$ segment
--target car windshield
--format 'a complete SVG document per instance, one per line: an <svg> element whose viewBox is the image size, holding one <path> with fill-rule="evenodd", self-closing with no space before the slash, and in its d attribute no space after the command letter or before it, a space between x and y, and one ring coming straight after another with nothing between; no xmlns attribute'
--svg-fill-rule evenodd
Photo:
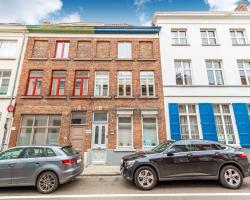
<svg viewBox="0 0 250 200"><path fill-rule="evenodd" d="M72 146L64 146L66 147L62 147L63 152L67 155L70 156L74 155L78 153Z"/></svg>
<svg viewBox="0 0 250 200"><path fill-rule="evenodd" d="M158 152L162 152L166 150L169 146L173 144L173 141L168 141L163 143L162 143L156 146L153 150L153 151Z"/></svg>

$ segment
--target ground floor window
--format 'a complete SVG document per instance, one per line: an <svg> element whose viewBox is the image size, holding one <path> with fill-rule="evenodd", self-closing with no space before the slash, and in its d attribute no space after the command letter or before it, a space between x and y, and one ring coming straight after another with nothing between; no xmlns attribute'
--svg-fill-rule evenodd
<svg viewBox="0 0 250 200"><path fill-rule="evenodd" d="M218 137L219 142L221 142L227 144L235 144L236 142L235 135L232 122L230 107L228 104L215 104L214 107L214 111L216 126Z"/></svg>
<svg viewBox="0 0 250 200"><path fill-rule="evenodd" d="M132 117L124 117L120 116L119 118L118 116L118 147L132 147L133 139L132 140L133 135L132 124Z"/></svg>
<svg viewBox="0 0 250 200"><path fill-rule="evenodd" d="M87 123L87 112L83 111L85 112L77 111L73 111L75 112L72 112L71 124L76 125L82 125Z"/></svg>
<svg viewBox="0 0 250 200"><path fill-rule="evenodd" d="M197 114L196 104L181 104L183 105L179 105L180 124L181 139L199 139L200 137L198 125Z"/></svg>
<svg viewBox="0 0 250 200"><path fill-rule="evenodd" d="M58 144L59 142L59 137L61 122L61 116L59 115L23 115L22 119L19 138L18 140L18 144L21 145L35 145L54 144Z"/></svg>
<svg viewBox="0 0 250 200"><path fill-rule="evenodd" d="M146 147L152 147L157 145L158 143L158 136L157 125L157 121L156 117L143 117L143 135L143 146Z"/></svg>

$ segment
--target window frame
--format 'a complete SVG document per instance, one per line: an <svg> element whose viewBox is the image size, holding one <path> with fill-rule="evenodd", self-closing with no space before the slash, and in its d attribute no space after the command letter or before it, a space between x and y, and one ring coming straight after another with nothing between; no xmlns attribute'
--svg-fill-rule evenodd
<svg viewBox="0 0 250 200"><path fill-rule="evenodd" d="M3 80L8 80L8 84L7 88L6 93L1 94L0 92L0 96L3 95L7 95L8 93L9 88L12 74L12 70L10 69L0 69L0 87L1 89ZM10 73L10 76L7 78L3 76L4 72L6 72Z"/></svg>
<svg viewBox="0 0 250 200"><path fill-rule="evenodd" d="M205 60L206 68L207 76L208 80L208 84L211 86L221 86L225 85L225 83L223 71L222 61L220 60ZM222 72L221 73L222 84L218 84L218 79L217 81L216 73L214 72L218 71ZM208 71L212 71L214 82L214 84L210 84L209 80ZM215 67L214 63L217 62L218 62L220 67L221 68L215 68L214 65ZM208 68L207 65L208 62L212 62L211 63L212 68Z"/></svg>
<svg viewBox="0 0 250 200"><path fill-rule="evenodd" d="M89 92L89 71L87 70L76 70L75 73L74 83L74 87L73 96L88 96ZM78 95L76 95L76 81L79 80L79 78L81 83L80 88L80 94ZM83 94L83 90L85 85L84 82L86 80L88 80L87 93L88 94ZM77 72L88 72L88 76L78 76L77 78Z"/></svg>
<svg viewBox="0 0 250 200"><path fill-rule="evenodd" d="M71 111L71 120L70 125L75 126L87 125L87 111ZM74 123L72 123L73 117L73 113L85 113L86 119L85 123L78 124Z"/></svg>
<svg viewBox="0 0 250 200"><path fill-rule="evenodd" d="M247 41L246 34L245 35L246 30L244 29L231 29L229 30L232 43L232 45L247 45ZM239 37L237 36L237 32L242 32L243 36L244 37ZM245 43L244 41L244 44L241 44L239 43L239 39L244 39ZM231 32L235 32L234 33L236 37L232 37ZM233 43L233 39L236 39L237 43L235 44Z"/></svg>
<svg viewBox="0 0 250 200"><path fill-rule="evenodd" d="M29 75L28 77L26 90L25 95L28 96L37 96L41 95L42 84L43 76L44 75L40 76L37 76L31 77L31 73L34 72L38 72L38 71L43 73L43 70L31 70L29 71ZM32 80L32 79L36 80L34 82L33 91L32 89L32 94L28 94L30 84L30 80ZM36 94L37 87L37 83L40 79L41 81L41 83L40 94Z"/></svg>
<svg viewBox="0 0 250 200"><path fill-rule="evenodd" d="M132 53L133 49L133 45L132 41L118 41L117 44L117 58L120 59L125 59L129 60L133 59L133 51ZM121 44L130 44L130 55L131 56L127 57L124 56L120 57L119 45Z"/></svg>
<svg viewBox="0 0 250 200"><path fill-rule="evenodd" d="M184 46L189 45L188 37L188 33L187 29L183 28L185 29L180 29L176 28L178 29L171 29L171 44L174 45ZM182 37L180 36L180 32L185 32L186 37ZM186 43L185 44L181 44L181 39L185 39L186 41ZM172 34L173 32L177 32L177 37L173 37ZM175 38L176 40L177 38L178 42L177 44L173 42Z"/></svg>
<svg viewBox="0 0 250 200"><path fill-rule="evenodd" d="M134 133L133 129L134 131L133 120L134 122L133 117L133 115L124 115L120 114L118 115L117 116L117 132L116 147L118 149L122 149L124 148L129 149L133 149L134 147L134 140L133 135L134 137ZM131 123L129 124L131 124L130 128L131 132L131 142L130 146L126 145L121 146L119 142L119 118L129 118L131 119Z"/></svg>
<svg viewBox="0 0 250 200"><path fill-rule="evenodd" d="M249 67L250 65L250 60L237 60L237 64L240 77L241 85L250 85L250 66L248 70L245 65L247 64L245 63L249 63ZM246 84L243 84L241 78L240 71L243 71L244 72L244 76L246 80ZM242 67L244 68L239 68L239 63L242 63ZM248 72L249 70L249 77L248 75L247 71Z"/></svg>
<svg viewBox="0 0 250 200"><path fill-rule="evenodd" d="M181 60L175 59L177 60L174 60L175 73L176 85L183 86L189 86L193 85L193 78L192 71L191 60ZM181 74L182 84L177 84L177 70L176 63L179 62L181 63ZM190 72L191 83L190 84L186 83L185 82L185 72L188 71ZM189 66L189 67L187 70L184 66L185 61L186 62L188 62Z"/></svg>
<svg viewBox="0 0 250 200"><path fill-rule="evenodd" d="M69 52L70 48L70 40L57 40L55 44L55 49L54 58L57 59L69 59L69 55L70 51ZM62 51L60 53L60 57L57 57L58 45L60 43L62 43ZM65 58L64 55L65 47L65 43L68 43L69 45L68 50L68 54Z"/></svg>
<svg viewBox="0 0 250 200"><path fill-rule="evenodd" d="M132 88L133 82L132 75L133 77L132 72L133 71L118 71L117 76L117 96L120 97L130 97L134 96L132 94ZM119 87L120 89L120 82L121 78L120 77L121 73L126 73L126 75L124 76L127 76L129 72L130 78L130 84L127 84L127 78L123 76L122 79L124 83L123 85L124 89L123 93L124 94L120 95ZM129 85L130 87L130 95L127 95L127 93L126 86Z"/></svg>
<svg viewBox="0 0 250 200"><path fill-rule="evenodd" d="M67 75L67 71L65 70L53 70L52 73L50 88L50 96L64 96L65 94L65 90ZM64 94L59 94L60 88L60 82L61 80L65 80L64 89ZM56 94L52 94L53 82L53 80L57 80L56 89ZM54 72L65 72L65 77L56 76L52 75L55 73Z"/></svg>
<svg viewBox="0 0 250 200"><path fill-rule="evenodd" d="M156 85L155 80L155 71L140 71L140 96L143 97L155 97L156 95L156 94L155 87L156 89L155 83ZM148 85L149 80L147 79L150 77L147 77L146 82L146 95L142 95L142 74L144 73L148 73L148 74L147 76L152 73L153 77L153 95L149 95L149 83Z"/></svg>
<svg viewBox="0 0 250 200"><path fill-rule="evenodd" d="M95 77L94 92L94 97L105 97L109 97L109 94L110 90L109 92L110 82L110 72L108 71L96 71L95 73ZM107 74L107 81L108 85L107 90L107 95L105 96L103 94L103 87L104 83L103 85L104 80L102 78L101 84L101 88L100 95L97 95L97 88L96 90L97 82L97 75L99 72L103 77L104 72L106 76Z"/></svg>
<svg viewBox="0 0 250 200"><path fill-rule="evenodd" d="M207 46L214 46L218 45L218 43L216 29L202 29L200 30L201 36L202 45ZM210 39L214 39L215 40L215 44L211 44L210 41ZM213 32L214 33L214 37L209 36L209 32ZM202 32L205 32L206 33L206 37L204 37L202 36ZM203 43L203 39L206 39L207 40L207 44L205 44Z"/></svg>
<svg viewBox="0 0 250 200"><path fill-rule="evenodd" d="M7 55L5 54L4 56L0 56L1 59L6 59L10 58L11 59L15 59L17 57L18 45L18 41L16 40L10 40L12 39L8 40L1 39L0 42L0 49L2 45L2 43L14 43L15 43L15 50L14 55ZM5 50L7 53L7 49L9 52L9 44L8 44L8 48Z"/></svg>
<svg viewBox="0 0 250 200"><path fill-rule="evenodd" d="M142 145L143 149L145 149L149 148L150 149L156 147L159 143L159 139L158 124L158 117L156 116L150 116L152 115L146 116L148 115L144 116L142 114L141 118L142 134ZM144 118L153 118L155 119L156 135L156 142L155 146L149 145L151 146L148 146L144 145L144 134L145 136L144 131Z"/></svg>

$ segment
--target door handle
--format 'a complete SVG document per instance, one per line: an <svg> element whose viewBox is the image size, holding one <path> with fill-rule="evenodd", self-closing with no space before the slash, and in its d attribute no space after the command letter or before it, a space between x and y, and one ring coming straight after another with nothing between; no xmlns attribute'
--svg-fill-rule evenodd
<svg viewBox="0 0 250 200"><path fill-rule="evenodd" d="M8 168L10 168L14 167L14 164L8 164Z"/></svg>
<svg viewBox="0 0 250 200"><path fill-rule="evenodd" d="M217 151L214 155L216 156L220 156L221 154L218 152Z"/></svg>
<svg viewBox="0 0 250 200"><path fill-rule="evenodd" d="M40 163L34 163L35 166L40 166Z"/></svg>
<svg viewBox="0 0 250 200"><path fill-rule="evenodd" d="M188 156L186 157L192 157L194 155L190 153L186 155Z"/></svg>

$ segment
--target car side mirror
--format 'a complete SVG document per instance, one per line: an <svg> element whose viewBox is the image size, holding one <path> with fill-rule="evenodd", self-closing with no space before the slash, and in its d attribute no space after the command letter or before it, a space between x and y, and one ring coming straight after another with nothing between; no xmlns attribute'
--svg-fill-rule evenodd
<svg viewBox="0 0 250 200"><path fill-rule="evenodd" d="M172 156L175 155L173 154L177 152L173 149L169 149L171 150L167 151L166 155L167 153L167 156Z"/></svg>

